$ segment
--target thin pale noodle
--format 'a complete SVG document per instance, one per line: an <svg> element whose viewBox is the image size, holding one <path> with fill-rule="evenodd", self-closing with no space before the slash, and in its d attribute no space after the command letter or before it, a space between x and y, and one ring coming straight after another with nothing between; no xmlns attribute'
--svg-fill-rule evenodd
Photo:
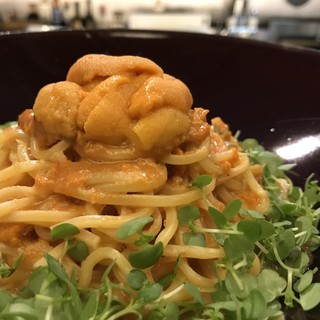
<svg viewBox="0 0 320 320"><path fill-rule="evenodd" d="M114 229L118 228L125 223L133 219L140 217L150 216L152 214L152 210L142 210L144 211L139 211L130 215L117 216L101 215L96 215L76 216L73 218L63 221L63 222L72 224L80 229L91 228L110 229Z"/></svg>
<svg viewBox="0 0 320 320"><path fill-rule="evenodd" d="M60 223L78 216L77 212L57 210L17 210L17 211L10 213L11 214L0 219L2 223L6 222L7 223L9 222L31 223L35 225L44 226Z"/></svg>
<svg viewBox="0 0 320 320"><path fill-rule="evenodd" d="M57 260L61 262L68 273L70 276L74 271L79 272L80 272L80 268L77 264L67 257L66 256L66 243L62 242L49 251L48 254L55 258ZM36 268L40 266L46 266L47 262L45 258L43 257L34 263L33 267Z"/></svg>
<svg viewBox="0 0 320 320"><path fill-rule="evenodd" d="M270 203L268 196L266 192L258 182L255 178L251 170L247 170L244 174L244 178L245 178L248 185L252 191L259 195L260 199L261 199L259 209L262 213L266 212L269 207L269 203Z"/></svg>
<svg viewBox="0 0 320 320"><path fill-rule="evenodd" d="M222 175L223 171L217 164L216 165L210 157L207 157L199 162L200 167L206 172L214 176Z"/></svg>
<svg viewBox="0 0 320 320"><path fill-rule="evenodd" d="M51 250L47 253L49 254L53 257L58 260L60 260L64 257L65 253L66 246L65 242L63 242L57 245ZM45 258L43 257L34 263L34 268L36 268L40 266L44 266L47 265L47 262Z"/></svg>
<svg viewBox="0 0 320 320"><path fill-rule="evenodd" d="M114 239L110 237L107 233L101 232L104 230L100 229L96 229L92 228L91 231L94 235L98 236L101 240L100 241L100 246L108 246L114 248L115 250L122 251L123 249L123 243L118 241L120 240L118 239Z"/></svg>
<svg viewBox="0 0 320 320"><path fill-rule="evenodd" d="M162 218L161 214L159 210L155 209L152 215L153 220L149 228L143 231L144 235L156 236L161 230L163 221ZM99 228L99 231L106 235L111 239L116 242L120 240L118 238L116 234L117 227L116 229L110 228L107 229ZM132 248L134 248L135 247L134 242L139 238L139 234L135 234L125 239L120 241L122 242L128 246Z"/></svg>
<svg viewBox="0 0 320 320"><path fill-rule="evenodd" d="M166 213L166 217L164 223L164 227L160 233L158 235L155 242L162 242L164 246L166 246L174 236L179 224L177 217L177 212L175 208L167 208L165 209Z"/></svg>
<svg viewBox="0 0 320 320"><path fill-rule="evenodd" d="M17 157L18 161L22 162L24 161L28 161L32 160L30 158L28 147L26 142L19 139L18 141L17 139Z"/></svg>
<svg viewBox="0 0 320 320"><path fill-rule="evenodd" d="M224 182L242 173L249 168L249 160L247 156L241 155L240 158L240 164L235 167L231 168L229 172L228 173L218 177L217 180L216 185L218 186Z"/></svg>
<svg viewBox="0 0 320 320"><path fill-rule="evenodd" d="M234 179L228 180L223 183L223 186L233 191L238 191L238 193L242 189L244 184L243 179L243 175L240 175Z"/></svg>
<svg viewBox="0 0 320 320"><path fill-rule="evenodd" d="M7 215L20 209L28 206L34 202L34 199L31 197L26 197L24 198L16 199L5 201L0 203L0 214L1 222L4 222Z"/></svg>
<svg viewBox="0 0 320 320"><path fill-rule="evenodd" d="M164 249L164 251L163 255L167 257L178 257L178 256L190 258L201 259L213 259L220 258L224 256L224 252L223 249L217 248L205 248L197 246L192 246L168 244Z"/></svg>
<svg viewBox="0 0 320 320"><path fill-rule="evenodd" d="M156 236L160 231L162 227L162 217L159 209L155 209L153 212L152 216L153 218L153 222L148 229L147 229L143 232L147 235L151 235Z"/></svg>
<svg viewBox="0 0 320 320"><path fill-rule="evenodd" d="M73 237L79 241L83 241L86 243L90 250L94 250L97 249L101 242L101 238L97 235L87 230L83 229L81 229L79 233Z"/></svg>
<svg viewBox="0 0 320 320"><path fill-rule="evenodd" d="M112 248L108 247L100 247L89 254L89 256L82 262L80 270L79 279L79 287L86 287L90 286L92 276L92 272L95 265L96 265L102 261L107 259L115 262L121 271L125 275L129 273L131 269L131 265L123 255L118 251Z"/></svg>
<svg viewBox="0 0 320 320"><path fill-rule="evenodd" d="M243 175L246 180L246 182L252 191L253 191L259 195L259 196L264 197L266 196L266 192L254 177L251 170L247 170Z"/></svg>
<svg viewBox="0 0 320 320"><path fill-rule="evenodd" d="M8 145L12 142L10 141L15 141L18 139L27 141L28 139L28 135L22 130L17 126L19 125L15 125L5 130L1 130L0 133L0 145L3 146Z"/></svg>
<svg viewBox="0 0 320 320"><path fill-rule="evenodd" d="M162 162L166 164L177 165L186 165L198 162L204 159L209 155L210 151L210 143L209 139L206 139L202 146L199 148L193 151L187 152L182 155L180 155L170 154L162 159Z"/></svg>
<svg viewBox="0 0 320 320"><path fill-rule="evenodd" d="M44 226L34 225L34 229L39 238L45 240L49 241L53 239L51 239L51 233L50 235L51 230L47 227Z"/></svg>
<svg viewBox="0 0 320 320"><path fill-rule="evenodd" d="M253 164L250 166L251 172L252 170L253 175L261 176L262 175L264 166L260 164Z"/></svg>
<svg viewBox="0 0 320 320"><path fill-rule="evenodd" d="M201 275L192 268L189 264L186 258L181 258L179 268L180 266L180 269L183 273L187 280L189 282L196 286L201 290L203 288L209 289L210 287L212 291L217 279L212 279L205 277Z"/></svg>
<svg viewBox="0 0 320 320"><path fill-rule="evenodd" d="M113 205L120 205L142 207L169 207L178 206L195 201L210 193L214 188L215 181L213 178L212 182L201 190L197 188L189 189L191 190L182 194L174 195L162 195L130 194L105 194L93 195L91 191L80 190L77 193L78 198L95 203L107 203Z"/></svg>
<svg viewBox="0 0 320 320"><path fill-rule="evenodd" d="M7 187L0 189L0 200L1 202L4 201L21 198L26 197L36 197L37 193L34 187L22 186L11 186Z"/></svg>
<svg viewBox="0 0 320 320"><path fill-rule="evenodd" d="M19 175L19 177L21 173L24 173L39 169L44 164L41 162L36 160L32 160L30 161L18 162L9 167L5 168L0 171L0 181L6 181L6 180Z"/></svg>
<svg viewBox="0 0 320 320"><path fill-rule="evenodd" d="M232 159L237 151L235 147L228 149L224 151L217 153L210 154L209 158L215 162L215 163L224 161L228 161Z"/></svg>
<svg viewBox="0 0 320 320"><path fill-rule="evenodd" d="M159 191L159 193L168 195L181 194L186 192L190 190L190 188L183 182L179 182L179 184L175 185L171 183L171 184L166 183L164 186L163 185Z"/></svg>
<svg viewBox="0 0 320 320"><path fill-rule="evenodd" d="M41 149L38 145L37 141L33 138L31 138L30 145L30 149L32 156L38 159L42 159L50 161L63 161L68 159L64 153L64 152L70 145L70 143L64 140L61 141L52 146L51 148L47 149Z"/></svg>
<svg viewBox="0 0 320 320"><path fill-rule="evenodd" d="M222 210L225 206L226 205L219 200L212 194L211 194L206 198L208 202L209 207L210 206L212 206L220 210Z"/></svg>
<svg viewBox="0 0 320 320"><path fill-rule="evenodd" d="M237 198L236 195L230 192L222 185L215 190L215 192L221 201L225 202L223 203L228 203L232 201Z"/></svg>

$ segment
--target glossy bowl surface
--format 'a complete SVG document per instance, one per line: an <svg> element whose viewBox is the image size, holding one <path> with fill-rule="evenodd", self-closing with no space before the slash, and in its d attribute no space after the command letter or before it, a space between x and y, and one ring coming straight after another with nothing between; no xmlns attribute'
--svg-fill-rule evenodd
<svg viewBox="0 0 320 320"><path fill-rule="evenodd" d="M111 30L73 31L66 30L43 33L30 33L4 34L0 35L0 88L1 122L15 120L21 111L32 106L37 93L42 86L48 83L64 80L68 69L82 55L90 53L101 53L113 55L140 55L151 59L161 66L166 72L184 81L192 92L195 106L211 109L208 117L221 116L230 126L233 132L240 130L240 138L255 137L270 150L277 151L287 147L288 162L296 162L294 181L301 185L313 171L319 177L320 159L320 116L319 99L320 55L319 51L282 46L263 42L195 33L166 32L158 31ZM296 313L289 319L319 319L319 309L313 314ZM309 148L300 149L300 153L295 153L299 147L305 147L308 142ZM319 266L319 259L314 262ZM288 149L291 145L291 156Z"/></svg>

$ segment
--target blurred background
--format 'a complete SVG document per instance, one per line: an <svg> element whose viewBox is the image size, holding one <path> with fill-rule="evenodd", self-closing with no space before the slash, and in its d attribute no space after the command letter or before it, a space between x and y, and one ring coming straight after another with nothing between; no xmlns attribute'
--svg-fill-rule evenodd
<svg viewBox="0 0 320 320"><path fill-rule="evenodd" d="M257 39L259 40L298 46L320 49L320 0L0 0L0 33L13 32L23 32L46 31L69 28L78 29L86 28L90 29L97 28L101 29L120 28L151 30L167 30L206 33Z"/></svg>

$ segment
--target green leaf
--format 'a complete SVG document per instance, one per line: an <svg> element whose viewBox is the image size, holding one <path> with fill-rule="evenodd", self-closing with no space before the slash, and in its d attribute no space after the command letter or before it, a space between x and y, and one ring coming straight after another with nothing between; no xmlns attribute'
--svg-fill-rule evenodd
<svg viewBox="0 0 320 320"><path fill-rule="evenodd" d="M24 303L21 303L17 302L10 305L9 305L6 311L7 312L3 314L5 320L9 318L5 316L10 316L11 319L15 319L34 320L38 320L38 312L30 306Z"/></svg>
<svg viewBox="0 0 320 320"><path fill-rule="evenodd" d="M281 240L277 242L276 247L277 252L278 252L280 259L283 260L289 256L290 252L290 248L288 244L285 240L281 239Z"/></svg>
<svg viewBox="0 0 320 320"><path fill-rule="evenodd" d="M260 225L261 229L261 235L259 240L263 239L267 239L268 238L274 234L275 234L275 228L273 224L265 220L259 220L257 221Z"/></svg>
<svg viewBox="0 0 320 320"><path fill-rule="evenodd" d="M0 129L4 129L17 125L17 121L10 121L5 123L0 125Z"/></svg>
<svg viewBox="0 0 320 320"><path fill-rule="evenodd" d="M13 272L18 268L21 263L23 259L23 254L24 253L20 254L18 258L15 260L12 268L13 270Z"/></svg>
<svg viewBox="0 0 320 320"><path fill-rule="evenodd" d="M163 253L163 242L159 242L154 245L149 245L142 249L142 250L135 252L129 254L128 259L131 265L135 268L140 269L144 269L149 267L155 264L161 257Z"/></svg>
<svg viewBox="0 0 320 320"><path fill-rule="evenodd" d="M254 210L244 209L240 209L240 212L239 212L241 216L250 217L250 218L259 219L263 219L265 218L263 214L258 211Z"/></svg>
<svg viewBox="0 0 320 320"><path fill-rule="evenodd" d="M139 238L135 241L135 245L138 246L142 246L147 244L153 240L154 238L154 236L152 235L150 235L142 233L143 234L140 234Z"/></svg>
<svg viewBox="0 0 320 320"><path fill-rule="evenodd" d="M221 229L225 226L228 221L226 217L217 209L213 207L209 207L208 210L208 212L210 216L213 220L217 227Z"/></svg>
<svg viewBox="0 0 320 320"><path fill-rule="evenodd" d="M249 239L254 242L260 239L262 234L262 229L261 225L258 221L252 220L241 220L237 225L237 230L243 232L245 236Z"/></svg>
<svg viewBox="0 0 320 320"><path fill-rule="evenodd" d="M213 308L217 310L221 310L236 311L237 310L236 305L234 302L235 301L224 301L220 302L215 302L212 304L211 304ZM224 317L220 319L226 319ZM217 319L216 318L212 318L215 319ZM221 318L218 318L219 319Z"/></svg>
<svg viewBox="0 0 320 320"><path fill-rule="evenodd" d="M149 314L147 319L150 320L165 320L167 319L165 315L164 314L163 310L159 310L158 308L156 309L151 310Z"/></svg>
<svg viewBox="0 0 320 320"><path fill-rule="evenodd" d="M280 296L286 286L286 280L279 275L276 271L269 269L263 269L257 277L258 288L262 294L263 294L265 299L268 303L271 302Z"/></svg>
<svg viewBox="0 0 320 320"><path fill-rule="evenodd" d="M259 154L259 161L267 166L270 171L271 174L277 177L279 177L283 176L283 171L278 169L280 168L279 167L283 165L283 160L276 154L272 152L268 151L264 151Z"/></svg>
<svg viewBox="0 0 320 320"><path fill-rule="evenodd" d="M286 259L285 262L289 267L297 269L301 269L301 270L305 268L309 265L310 261L309 255L301 250L299 247L297 247L292 250L291 251L289 255Z"/></svg>
<svg viewBox="0 0 320 320"><path fill-rule="evenodd" d="M281 204L280 205L279 207L282 212L286 215L292 215L296 213L298 209L297 205L293 203L285 202Z"/></svg>
<svg viewBox="0 0 320 320"><path fill-rule="evenodd" d="M183 234L184 243L187 245L194 246L205 247L206 243L206 239L204 234L203 233L187 232Z"/></svg>
<svg viewBox="0 0 320 320"><path fill-rule="evenodd" d="M99 298L98 294L94 293L96 294L91 294L91 295L88 300L83 309L81 312L80 320L91 320L96 319L95 317L97 313L99 302Z"/></svg>
<svg viewBox="0 0 320 320"><path fill-rule="evenodd" d="M68 223L63 223L56 226L52 229L50 233L51 239L55 240L59 240L61 239L65 240L79 233L81 231L75 225Z"/></svg>
<svg viewBox="0 0 320 320"><path fill-rule="evenodd" d="M6 291L2 289L0 289L0 312L2 312L6 306L14 301L13 296L12 298L11 294Z"/></svg>
<svg viewBox="0 0 320 320"><path fill-rule="evenodd" d="M177 215L179 223L182 226L184 226L192 222L200 217L200 212L198 208L196 206L192 205L186 205L188 206L181 207L178 211L178 215Z"/></svg>
<svg viewBox="0 0 320 320"><path fill-rule="evenodd" d="M83 241L78 241L67 250L67 252L75 261L79 261L80 262L86 259L89 254L89 250L85 242Z"/></svg>
<svg viewBox="0 0 320 320"><path fill-rule="evenodd" d="M68 276L66 272L60 263L52 256L46 253L44 256L48 264L49 269L52 271L57 278L65 282L69 281L68 280Z"/></svg>
<svg viewBox="0 0 320 320"><path fill-rule="evenodd" d="M153 301L157 299L161 294L163 290L163 288L160 284L155 282L156 283L147 284L140 290L139 291L138 295L138 299L142 299L145 303L148 303Z"/></svg>
<svg viewBox="0 0 320 320"><path fill-rule="evenodd" d="M202 305L204 304L204 302L203 300L200 292L199 289L192 284L188 282L186 282L184 283L185 287L194 298L194 299Z"/></svg>
<svg viewBox="0 0 320 320"><path fill-rule="evenodd" d="M262 148L257 140L253 138L248 138L240 142L240 145L244 151L248 151L252 150L263 151L264 149Z"/></svg>
<svg viewBox="0 0 320 320"><path fill-rule="evenodd" d="M42 288L49 285L50 283L49 273L49 269L47 267L41 266L35 269L32 273L28 281L28 289L35 295L39 294L41 292L41 288ZM55 279L54 277L51 281Z"/></svg>
<svg viewBox="0 0 320 320"><path fill-rule="evenodd" d="M241 200L240 199L236 199L226 205L222 212L222 213L229 222L234 216L238 214L241 208L242 204Z"/></svg>
<svg viewBox="0 0 320 320"><path fill-rule="evenodd" d="M305 274L301 275L301 276L298 280L294 285L294 290L297 292L302 292L312 283L313 277L313 272L312 270L308 270Z"/></svg>
<svg viewBox="0 0 320 320"><path fill-rule="evenodd" d="M294 168L294 166L295 168L297 164L293 163L287 163L289 164L285 164L278 166L278 168L279 170L288 171Z"/></svg>
<svg viewBox="0 0 320 320"><path fill-rule="evenodd" d="M295 221L295 225L298 229L297 234L301 233L297 240L297 243L301 246L306 243L309 239L312 233L313 227L312 219L308 216L299 216Z"/></svg>
<svg viewBox="0 0 320 320"><path fill-rule="evenodd" d="M193 186L197 187L201 189L207 185L209 185L212 181L212 177L209 175L200 175L193 180L192 185Z"/></svg>
<svg viewBox="0 0 320 320"><path fill-rule="evenodd" d="M247 298L244 300L243 305L245 317L246 319L255 320L259 320L263 319L263 317L267 308L267 304L262 293L259 290L253 289L249 294Z"/></svg>
<svg viewBox="0 0 320 320"><path fill-rule="evenodd" d="M232 295L234 295L242 299L246 297L247 297L251 290L257 288L257 281L256 277L250 274L242 273L238 271L228 271L225 278L225 285L228 292Z"/></svg>
<svg viewBox="0 0 320 320"><path fill-rule="evenodd" d="M171 301L166 305L165 310L165 320L179 320L179 316L180 316L179 312L179 308L176 302L172 301Z"/></svg>
<svg viewBox="0 0 320 320"><path fill-rule="evenodd" d="M153 221L153 217L138 217L140 218L133 219L124 224L116 231L116 235L118 239L123 240L127 239L129 237L134 234L139 232L149 223Z"/></svg>
<svg viewBox="0 0 320 320"><path fill-rule="evenodd" d="M312 180L313 176L314 175L310 175L307 179L305 185L304 196L309 206L311 207L320 202L320 186L317 181Z"/></svg>
<svg viewBox="0 0 320 320"><path fill-rule="evenodd" d="M76 286L72 285L71 281L67 280L66 283L68 284L68 288L70 293L70 298L72 302L72 307L75 313L76 312L78 315L81 311L82 313L82 303L80 295L80 291Z"/></svg>
<svg viewBox="0 0 320 320"><path fill-rule="evenodd" d="M304 311L310 310L317 306L320 302L320 283L313 283L305 290L301 293L300 294L300 303Z"/></svg>
<svg viewBox="0 0 320 320"><path fill-rule="evenodd" d="M295 244L295 237L293 232L291 229L287 229L280 233L279 233L276 245L276 249L281 259L282 260L283 260L288 257L292 249L294 248ZM273 254L274 253L271 253L271 257Z"/></svg>
<svg viewBox="0 0 320 320"><path fill-rule="evenodd" d="M231 261L235 261L243 256L243 254L247 254L253 251L254 249L254 243L246 237L242 235L231 235L225 240L224 245L224 250L227 258Z"/></svg>
<svg viewBox="0 0 320 320"><path fill-rule="evenodd" d="M4 262L3 261L0 265L0 279L8 278L12 273L12 269L9 265Z"/></svg>
<svg viewBox="0 0 320 320"><path fill-rule="evenodd" d="M167 288L172 282L175 278L175 275L171 273L163 275L160 279L158 279L157 281L163 288Z"/></svg>
<svg viewBox="0 0 320 320"><path fill-rule="evenodd" d="M19 256L14 262L12 267L10 267L7 263L3 262L0 265L0 279L3 278L7 278L11 276L14 273L21 263L23 259L23 253L19 255Z"/></svg>
<svg viewBox="0 0 320 320"><path fill-rule="evenodd" d="M142 271L138 269L132 269L127 276L127 280L130 287L135 290L140 290L143 286L146 281L147 281L147 277L145 273Z"/></svg>

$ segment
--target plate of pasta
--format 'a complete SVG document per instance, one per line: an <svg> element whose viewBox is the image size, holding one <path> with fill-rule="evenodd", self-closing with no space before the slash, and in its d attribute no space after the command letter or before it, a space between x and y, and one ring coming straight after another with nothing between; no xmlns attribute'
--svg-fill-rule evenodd
<svg viewBox="0 0 320 320"><path fill-rule="evenodd" d="M258 121L261 115L253 117L251 108L238 108L220 113L197 96L212 85L205 68L209 61L194 60L183 67L178 58L184 47L168 63L161 65L161 59L142 46L137 49L119 48L119 32L81 31L28 35L30 42L56 35L63 44L67 39L109 39L110 50L106 51L91 47L86 53L80 48L65 60L70 63L67 69L59 54L51 61L29 57L34 74L47 74L32 87L36 91L31 102L25 94L25 107L16 106L16 118L4 119L0 134L0 319L196 319L237 320L316 319L320 302L319 260L315 256L319 249L320 189L317 172L300 171L303 157L286 158L278 144L294 143L295 138L281 122L273 122L277 115L271 114L264 125ZM298 56L303 62L306 56L320 60L316 53L240 40L201 35L154 32L122 32L122 44L138 38L156 51L158 42L180 39L220 44L218 58L234 50L271 50L281 56L285 50L288 71ZM21 35L0 39L8 50ZM311 120L314 130L310 136L318 140L316 117ZM207 50L211 53L207 46L198 47L198 58ZM185 77L178 77L183 68L190 68ZM297 128L297 119L301 119L299 111L291 126ZM317 145L308 156L317 158ZM286 138L276 136L285 127ZM255 82L251 77L240 90ZM311 105L313 92L306 100L306 106ZM3 101L16 103L16 96ZM216 103L225 96L222 89ZM312 106L309 115L318 113ZM176 73L171 71L176 63L178 68ZM55 62L60 66L58 73L54 67ZM246 122L236 124L237 117ZM12 85L9 94L19 86ZM308 76L301 72L301 79Z"/></svg>

